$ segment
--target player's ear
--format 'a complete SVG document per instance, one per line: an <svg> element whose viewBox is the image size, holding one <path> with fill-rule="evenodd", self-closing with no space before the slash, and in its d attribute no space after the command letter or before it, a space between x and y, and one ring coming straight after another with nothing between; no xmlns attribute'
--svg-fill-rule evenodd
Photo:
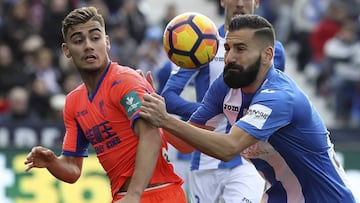
<svg viewBox="0 0 360 203"><path fill-rule="evenodd" d="M262 52L262 58L264 63L269 63L267 62L272 61L274 54L274 48L271 46L267 46Z"/></svg>
<svg viewBox="0 0 360 203"><path fill-rule="evenodd" d="M107 35L105 35L106 45L106 51L109 52L111 47L110 42L109 36Z"/></svg>
<svg viewBox="0 0 360 203"><path fill-rule="evenodd" d="M64 54L67 58L71 58L71 56L70 52L66 43L62 43L62 47L61 45Z"/></svg>
<svg viewBox="0 0 360 203"><path fill-rule="evenodd" d="M255 0L255 9L259 8L260 4L260 0Z"/></svg>
<svg viewBox="0 0 360 203"><path fill-rule="evenodd" d="M220 2L221 7L225 8L224 7L224 1L226 0L219 0Z"/></svg>

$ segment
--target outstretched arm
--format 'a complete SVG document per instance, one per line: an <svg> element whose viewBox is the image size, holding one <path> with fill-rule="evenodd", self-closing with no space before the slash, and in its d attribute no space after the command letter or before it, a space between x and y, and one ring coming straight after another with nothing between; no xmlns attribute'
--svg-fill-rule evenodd
<svg viewBox="0 0 360 203"><path fill-rule="evenodd" d="M153 94L145 95L140 115L154 125L163 128L179 138L190 144L202 152L221 160L228 161L248 147L256 143L258 140L238 127L233 126L227 136L221 133L218 133L203 129L193 126L174 117L167 113L166 110L163 97L154 93Z"/></svg>
<svg viewBox="0 0 360 203"><path fill-rule="evenodd" d="M82 167L83 157L74 157L66 156L62 155L58 157L54 154L54 152L47 148L41 146L37 146L32 148L31 152L28 154L24 163L26 166L25 171L29 171L33 168L46 168L53 176L62 181L70 183L75 183L79 178L81 174Z"/></svg>

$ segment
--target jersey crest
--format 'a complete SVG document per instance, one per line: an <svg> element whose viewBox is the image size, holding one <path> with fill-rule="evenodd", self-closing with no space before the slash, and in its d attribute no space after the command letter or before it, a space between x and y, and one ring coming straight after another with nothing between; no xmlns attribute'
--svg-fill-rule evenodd
<svg viewBox="0 0 360 203"><path fill-rule="evenodd" d="M122 98L121 103L125 109L127 114L127 117L130 118L138 109L141 106L142 102L137 92L133 91L131 91Z"/></svg>

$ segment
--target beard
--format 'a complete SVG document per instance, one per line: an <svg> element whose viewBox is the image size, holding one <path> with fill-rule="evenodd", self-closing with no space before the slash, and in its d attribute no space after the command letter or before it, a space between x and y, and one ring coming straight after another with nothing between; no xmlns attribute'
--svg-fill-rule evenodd
<svg viewBox="0 0 360 203"><path fill-rule="evenodd" d="M234 62L229 63L225 65L223 73L223 79L226 85L230 86L229 87L234 89L241 88L248 86L255 81L260 68L261 58L260 54L258 58L258 59L246 69L241 65Z"/></svg>

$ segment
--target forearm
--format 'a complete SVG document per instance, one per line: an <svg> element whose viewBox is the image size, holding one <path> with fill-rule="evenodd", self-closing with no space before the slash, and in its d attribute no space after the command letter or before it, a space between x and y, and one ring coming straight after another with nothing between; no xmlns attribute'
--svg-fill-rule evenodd
<svg viewBox="0 0 360 203"><path fill-rule="evenodd" d="M191 153L194 149L195 148L181 139L173 135L169 132L165 130L164 129L164 134L166 138L168 143L169 143L173 146L179 151L182 153L186 153L184 154Z"/></svg>
<svg viewBox="0 0 360 203"><path fill-rule="evenodd" d="M135 165L135 169L133 174L131 180L127 193L141 196L141 195L149 183L154 171L156 164L157 163L161 145L161 138L158 132L158 128L153 129L149 130L139 137L139 143L137 149Z"/></svg>
<svg viewBox="0 0 360 203"><path fill-rule="evenodd" d="M81 167L74 163L77 162L74 157L70 158L70 161L68 157L66 158L63 156L59 156L50 163L47 167L47 169L53 176L62 181L70 183L74 183L77 181L81 174ZM77 159L81 159L83 158L79 158Z"/></svg>
<svg viewBox="0 0 360 203"><path fill-rule="evenodd" d="M237 146L235 142L231 141L231 139L226 139L226 135L217 133L190 125L171 116L170 115L166 122L163 122L163 128L175 136L185 141L200 151L206 154L214 157L218 159L226 161L229 160L239 153L241 149Z"/></svg>
<svg viewBox="0 0 360 203"><path fill-rule="evenodd" d="M257 139L237 126L233 126L228 134L225 134L211 131L200 128L180 120L167 113L165 108L164 99L160 96L156 94L152 94L148 95L144 95L144 101L141 107L140 116L151 122L155 126L160 127L166 130L170 133L180 138L204 153L221 160L228 161L245 149L258 141Z"/></svg>

